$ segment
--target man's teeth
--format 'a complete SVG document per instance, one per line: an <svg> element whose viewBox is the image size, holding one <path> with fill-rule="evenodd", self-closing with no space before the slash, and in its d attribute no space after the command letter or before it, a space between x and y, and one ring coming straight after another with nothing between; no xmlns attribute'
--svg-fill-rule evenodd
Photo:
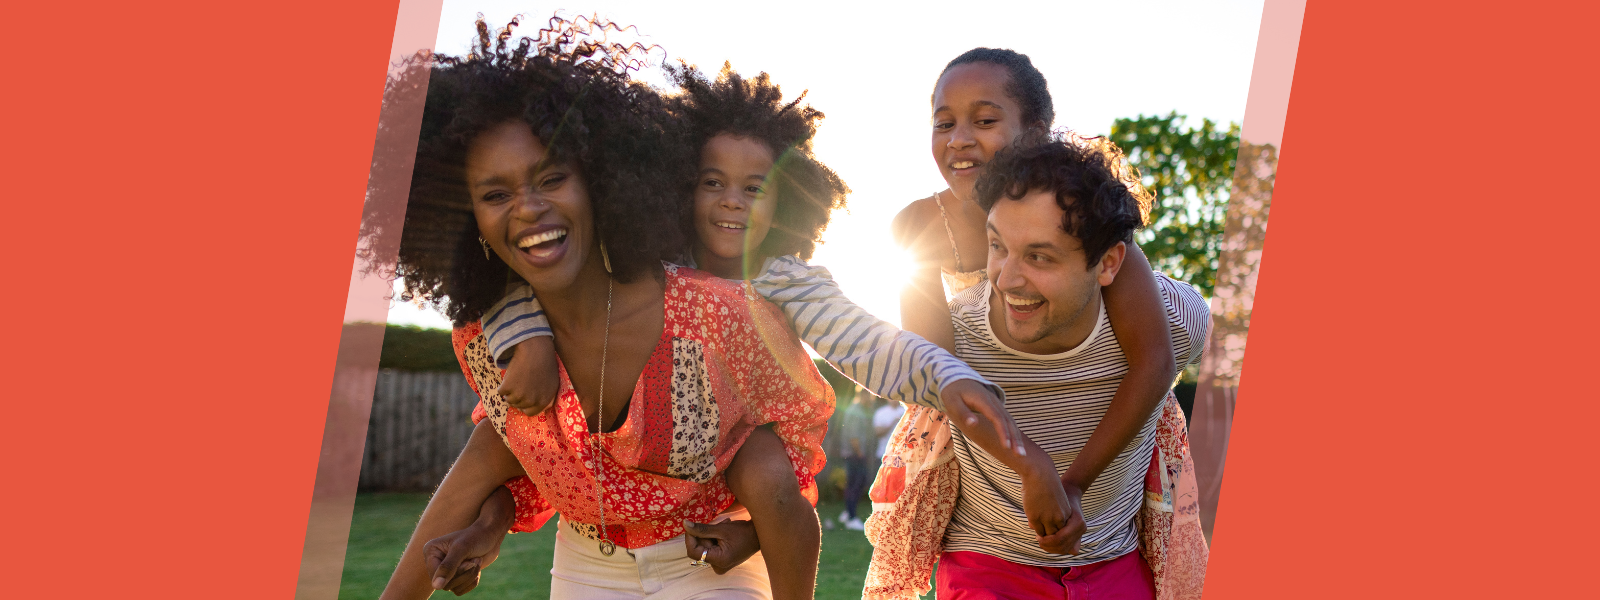
<svg viewBox="0 0 1600 600"><path fill-rule="evenodd" d="M1008 304L1016 306L1029 306L1042 303L1042 300L1021 299L1013 297L1009 295L1005 295L1004 298Z"/></svg>
<svg viewBox="0 0 1600 600"><path fill-rule="evenodd" d="M728 229L741 230L747 228L742 224L730 222L717 222L713 224L722 228Z"/></svg>
<svg viewBox="0 0 1600 600"><path fill-rule="evenodd" d="M964 169L974 167L975 163L971 161L963 161L957 162L951 165L953 169Z"/></svg>
<svg viewBox="0 0 1600 600"><path fill-rule="evenodd" d="M557 229L524 238L517 243L517 247L524 249L547 242L559 239L567 235L567 230L563 229Z"/></svg>

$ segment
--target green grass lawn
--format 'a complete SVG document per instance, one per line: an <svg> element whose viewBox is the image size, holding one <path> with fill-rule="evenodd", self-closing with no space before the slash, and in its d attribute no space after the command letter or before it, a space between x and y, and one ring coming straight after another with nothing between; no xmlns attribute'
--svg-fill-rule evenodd
<svg viewBox="0 0 1600 600"><path fill-rule="evenodd" d="M427 500L427 494L361 494L356 500L340 591L341 600L375 600L382 591ZM554 518L540 531L508 536L497 561L486 570L479 587L464 598L517 600L547 599L556 525ZM842 529L836 520L843 507L842 503L824 503L818 509L820 519L833 522L834 528L824 530L816 597L823 600L859 598L872 549L861 532ZM863 517L870 511L870 503L861 502ZM435 597L454 598L449 593Z"/></svg>

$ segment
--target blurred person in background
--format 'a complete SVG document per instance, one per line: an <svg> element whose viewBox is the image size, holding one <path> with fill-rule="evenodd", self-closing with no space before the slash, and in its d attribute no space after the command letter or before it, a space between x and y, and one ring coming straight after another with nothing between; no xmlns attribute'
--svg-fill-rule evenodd
<svg viewBox="0 0 1600 600"><path fill-rule="evenodd" d="M906 410L905 404L895 401L883 400L873 414L873 426L875 435L878 441L876 448L876 459L880 464L886 452L890 434ZM874 465L875 472L878 465Z"/></svg>
<svg viewBox="0 0 1600 600"><path fill-rule="evenodd" d="M873 451L877 447L871 407L875 397L857 387L851 403L847 409L841 423L842 443L842 456L846 472L845 509L839 518L846 529L861 531L865 528L858 512L858 505L871 480L870 460L874 458Z"/></svg>

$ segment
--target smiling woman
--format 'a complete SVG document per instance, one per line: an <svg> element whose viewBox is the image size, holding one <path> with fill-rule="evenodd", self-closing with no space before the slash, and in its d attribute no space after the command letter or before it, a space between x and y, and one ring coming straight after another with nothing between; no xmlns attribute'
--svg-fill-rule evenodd
<svg viewBox="0 0 1600 600"><path fill-rule="evenodd" d="M400 241L398 275L405 279L404 300L418 299L438 307L457 325L476 320L504 294L510 271L506 262L486 256L485 247L506 251L505 257L532 257L510 236L550 232L501 231L480 237L473 200L483 200L488 214L496 204L467 187L466 159L476 134L514 120L523 121L542 151L540 168L553 167L538 180L578 176L591 201L596 239L573 240L559 244L581 254L597 251L600 240L628 240L608 247L608 255L619 282L656 271L661 260L676 260L685 248L682 230L660 224L680 220L682 183L692 177L692 155L668 125L663 100L649 87L631 81L626 73L642 66L640 49L589 40L570 24L553 19L537 40L523 38L510 48L511 26L494 34L480 21L480 40L473 54L464 57L436 56L431 75L404 231ZM508 184L506 177L495 181L482 176L470 184ZM515 177L532 178L534 173L522 172ZM595 245L577 248L574 242Z"/></svg>
<svg viewBox="0 0 1600 600"><path fill-rule="evenodd" d="M740 284L662 263L683 255L682 216L692 164L662 97L628 78L642 48L606 44L600 34L619 28L607 22L552 20L537 38L510 43L513 25L494 33L480 21L478 47L467 57L439 57L421 74L430 77L398 269L413 296L448 307L458 361L479 398L474 435L430 503L383 597L421 599L436 589L470 590L507 529L536 530L558 510L561 516L551 589L555 598L634 598L641 587L674 597L767 598L767 574L758 560L719 575L685 560L684 521L709 522L728 512L735 499L722 473L759 425L775 424L768 436L795 499L815 498L814 474L822 465L821 439L832 404L831 391L782 322L777 307L755 301ZM495 367L479 320L512 283L538 293L556 339L558 394L548 410L514 411L499 393L504 373Z"/></svg>

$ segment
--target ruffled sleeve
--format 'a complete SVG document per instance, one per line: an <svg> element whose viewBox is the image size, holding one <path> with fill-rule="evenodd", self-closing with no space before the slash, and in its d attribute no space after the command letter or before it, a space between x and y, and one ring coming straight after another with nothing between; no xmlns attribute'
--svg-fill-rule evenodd
<svg viewBox="0 0 1600 600"><path fill-rule="evenodd" d="M729 335L732 354L749 361L744 370L747 376L735 378L747 403L747 416L755 426L775 422L774 430L783 441L793 464L803 494L814 504L817 500L816 475L826 463L822 442L827 430L827 423L834 410L835 400L833 391L803 348L782 311L762 298L747 283L744 287L751 323L757 335Z"/></svg>
<svg viewBox="0 0 1600 600"><path fill-rule="evenodd" d="M512 492L516 508L515 519L510 531L514 533L519 532L531 532L539 529L557 512L539 492L536 486L525 475L506 482L505 486Z"/></svg>

